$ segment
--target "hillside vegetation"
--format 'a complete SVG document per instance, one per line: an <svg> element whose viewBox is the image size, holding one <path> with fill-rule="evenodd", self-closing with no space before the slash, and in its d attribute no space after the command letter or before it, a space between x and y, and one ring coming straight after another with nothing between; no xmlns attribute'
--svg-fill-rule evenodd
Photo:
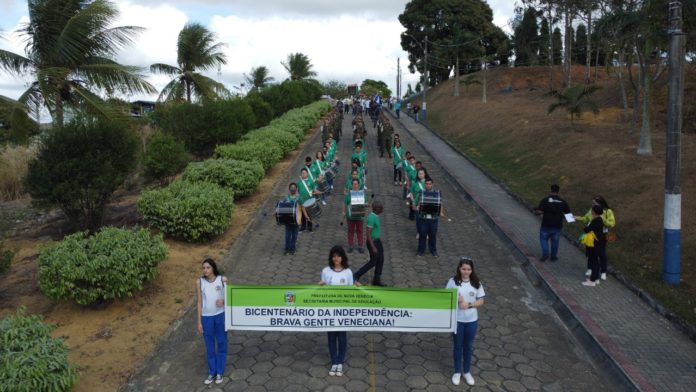
<svg viewBox="0 0 696 392"><path fill-rule="evenodd" d="M460 96L453 97L453 80L439 85L428 92L428 123L436 130L531 206L546 194L551 183L560 183L562 195L570 204L575 214L583 214L589 209L591 198L599 194L605 197L617 216L617 242L609 245L609 260L616 270L621 271L673 311L696 326L696 162L693 158L696 147L696 134L690 117L696 106L696 69L692 65L687 72L685 102L685 131L683 135L682 282L677 288L663 284L661 280L666 118L666 79L659 81L654 91L652 114L652 138L654 155L650 156L636 155L640 132L630 133L630 111L624 119L618 85L614 77L598 69L596 84L602 88L592 96L600 108L599 114L586 113L572 125L568 114L561 109L547 116L547 109L554 99L544 95L549 89L549 69L545 67L500 68L488 72L487 103L482 103L482 85L462 86ZM573 76L575 81L583 81L583 68L577 67ZM577 238L578 227L569 224L569 233ZM554 76L556 84L561 80L560 67Z"/></svg>

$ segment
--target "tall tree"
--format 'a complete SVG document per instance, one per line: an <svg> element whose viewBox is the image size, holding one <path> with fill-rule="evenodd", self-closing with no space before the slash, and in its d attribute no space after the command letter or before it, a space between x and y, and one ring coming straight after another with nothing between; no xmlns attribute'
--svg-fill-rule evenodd
<svg viewBox="0 0 696 392"><path fill-rule="evenodd" d="M281 61L281 63L289 74L289 80L297 80L310 79L318 75L316 72L312 70L313 66L307 55L299 52L288 54L286 61Z"/></svg>
<svg viewBox="0 0 696 392"><path fill-rule="evenodd" d="M371 97L378 93L385 98L391 96L391 91L385 82L369 79L365 79L360 86L360 92L365 94L367 96Z"/></svg>
<svg viewBox="0 0 696 392"><path fill-rule="evenodd" d="M573 62L577 64L585 64L588 58L587 53L587 39L588 41L587 31L585 25L581 23L577 26L573 45L574 49L573 54Z"/></svg>
<svg viewBox="0 0 696 392"><path fill-rule="evenodd" d="M536 8L530 7L523 10L517 9L522 15L514 29L514 34L512 40L516 58L515 61L515 66L528 66L538 64L539 52L539 39Z"/></svg>
<svg viewBox="0 0 696 392"><path fill-rule="evenodd" d="M17 32L24 37L26 44L24 56L0 49L0 68L17 77L30 75L32 79L28 88L16 101L5 99L0 104L14 111L30 113L40 106L46 106L56 124L63 124L66 106L111 118L122 116L121 112L101 98L98 94L119 92L125 94L156 92L155 88L145 80L140 68L117 63L113 59L122 48L132 43L133 39L143 29L132 26L112 26L118 16L118 11L114 4L107 0L84 1L76 0L28 0L29 20Z"/></svg>
<svg viewBox="0 0 696 392"><path fill-rule="evenodd" d="M549 64L550 42L550 32L548 20L546 18L542 18L539 31L539 62Z"/></svg>
<svg viewBox="0 0 696 392"><path fill-rule="evenodd" d="M552 38L553 46L553 64L561 64L563 60L563 44L561 31L559 27L556 27L553 32Z"/></svg>
<svg viewBox="0 0 696 392"><path fill-rule="evenodd" d="M416 72L425 73L425 36L428 40L428 63L429 85L448 79L452 71L456 66L458 56L460 60L460 69L480 68L481 40L488 39L489 45L485 50L495 52L497 62L507 55L507 45L499 39L501 31L493 23L493 13L489 5L483 0L412 0L406 4L404 11L399 16L399 21L406 30L401 36L401 47L409 53L409 69L412 73ZM463 38L466 32L472 39ZM502 53L494 45L501 45Z"/></svg>
<svg viewBox="0 0 696 392"><path fill-rule="evenodd" d="M275 80L273 77L269 76L269 69L263 65L258 67L253 67L248 75L244 73L244 78L250 89L256 90L257 91L262 89Z"/></svg>
<svg viewBox="0 0 696 392"><path fill-rule="evenodd" d="M329 95L333 98L338 99L342 99L348 96L348 92L346 83L336 80L331 80L325 83L322 83L323 94Z"/></svg>
<svg viewBox="0 0 696 392"><path fill-rule="evenodd" d="M189 104L193 100L212 99L222 96L229 96L229 92L222 84L209 77L203 75L200 71L212 70L227 63L226 56L222 51L224 44L216 41L215 35L199 23L188 23L179 34L177 44L177 66L158 63L150 65L151 72L165 74L173 78L162 90L158 99L168 101L185 99Z"/></svg>

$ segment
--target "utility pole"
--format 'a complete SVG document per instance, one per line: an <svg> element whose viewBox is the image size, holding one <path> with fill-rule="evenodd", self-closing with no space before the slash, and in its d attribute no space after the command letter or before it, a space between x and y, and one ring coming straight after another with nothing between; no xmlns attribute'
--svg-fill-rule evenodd
<svg viewBox="0 0 696 392"><path fill-rule="evenodd" d="M396 93L397 99L401 99L401 74L400 63L400 59L398 56L397 61L397 78Z"/></svg>
<svg viewBox="0 0 696 392"><path fill-rule="evenodd" d="M426 101L426 94L428 86L428 69L427 62L428 56L427 52L428 48L428 42L427 35L425 35L424 58L424 74L423 93L422 106L420 112L421 112L423 121L427 120L426 119L427 102Z"/></svg>
<svg viewBox="0 0 696 392"><path fill-rule="evenodd" d="M682 119L685 35L682 30L682 4L680 0L670 0L669 7L670 27L668 31L670 38L669 57L668 102L667 109L666 162L664 216L663 263L663 280L669 284L676 285L680 283L681 261L681 141Z"/></svg>

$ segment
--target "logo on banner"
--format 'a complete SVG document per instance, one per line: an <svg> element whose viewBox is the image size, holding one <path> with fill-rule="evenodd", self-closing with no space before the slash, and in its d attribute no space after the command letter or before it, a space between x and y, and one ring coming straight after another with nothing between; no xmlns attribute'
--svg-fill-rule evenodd
<svg viewBox="0 0 696 392"><path fill-rule="evenodd" d="M295 305L295 295L294 291L287 291L284 297L286 307L287 306L291 306Z"/></svg>

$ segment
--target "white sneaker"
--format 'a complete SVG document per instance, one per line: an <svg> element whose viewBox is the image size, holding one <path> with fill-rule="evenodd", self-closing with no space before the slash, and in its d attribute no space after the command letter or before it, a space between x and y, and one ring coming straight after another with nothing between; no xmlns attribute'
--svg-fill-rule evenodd
<svg viewBox="0 0 696 392"><path fill-rule="evenodd" d="M343 368L342 364L338 364L336 367L336 370L335 375L341 377L339 376L343 376Z"/></svg>
<svg viewBox="0 0 696 392"><path fill-rule="evenodd" d="M326 205L327 204L326 201L321 201L322 205Z"/></svg>
<svg viewBox="0 0 696 392"><path fill-rule="evenodd" d="M460 383L461 377L461 373L454 373L451 379L453 384L455 385L459 385Z"/></svg>
<svg viewBox="0 0 696 392"><path fill-rule="evenodd" d="M605 280L607 279L606 274L607 273L601 273L601 277L600 275L601 280Z"/></svg>
<svg viewBox="0 0 696 392"><path fill-rule="evenodd" d="M469 386L473 386L475 383L473 376L472 377L471 373L465 373L464 376L466 382Z"/></svg>
<svg viewBox="0 0 696 392"><path fill-rule="evenodd" d="M587 280L582 282L582 285L590 287L595 287L598 283L598 282Z"/></svg>
<svg viewBox="0 0 696 392"><path fill-rule="evenodd" d="M585 276L589 276L587 277L591 276L592 272L592 270L591 269L587 269L585 273Z"/></svg>
<svg viewBox="0 0 696 392"><path fill-rule="evenodd" d="M331 370L330 368L329 374L330 376L334 376L336 375L337 367L339 365L332 365Z"/></svg>
<svg viewBox="0 0 696 392"><path fill-rule="evenodd" d="M223 376L220 374L218 374L215 379L215 383L217 384L221 384L223 381Z"/></svg>
<svg viewBox="0 0 696 392"><path fill-rule="evenodd" d="M208 375L208 377L204 380L204 384L207 385L211 384L214 380L214 376L212 375Z"/></svg>

